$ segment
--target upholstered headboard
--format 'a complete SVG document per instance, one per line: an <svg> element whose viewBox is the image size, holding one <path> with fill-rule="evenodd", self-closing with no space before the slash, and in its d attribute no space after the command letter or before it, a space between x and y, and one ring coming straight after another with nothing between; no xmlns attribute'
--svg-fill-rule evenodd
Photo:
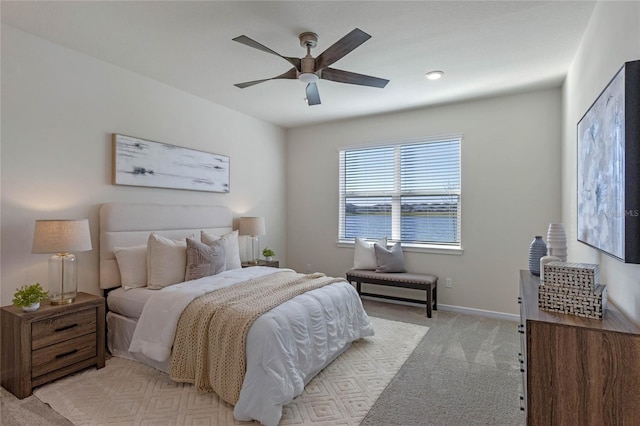
<svg viewBox="0 0 640 426"><path fill-rule="evenodd" d="M221 235L232 230L233 214L226 206L189 205L137 204L114 203L108 203L101 206L99 213L100 219L100 288L105 289L115 288L121 285L120 274L114 252L114 247L125 247L146 244L150 233L155 232L170 239L178 239L193 235L199 240L201 229L214 234Z"/></svg>

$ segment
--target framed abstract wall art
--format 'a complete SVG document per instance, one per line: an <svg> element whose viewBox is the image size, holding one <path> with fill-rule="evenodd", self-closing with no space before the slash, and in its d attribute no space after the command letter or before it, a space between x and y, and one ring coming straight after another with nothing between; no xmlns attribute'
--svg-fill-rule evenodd
<svg viewBox="0 0 640 426"><path fill-rule="evenodd" d="M577 124L577 239L626 263L640 263L640 61L626 62Z"/></svg>
<svg viewBox="0 0 640 426"><path fill-rule="evenodd" d="M113 184L123 185L166 188L228 193L230 189L230 162L228 156L210 153L118 134L112 134L113 152Z"/></svg>

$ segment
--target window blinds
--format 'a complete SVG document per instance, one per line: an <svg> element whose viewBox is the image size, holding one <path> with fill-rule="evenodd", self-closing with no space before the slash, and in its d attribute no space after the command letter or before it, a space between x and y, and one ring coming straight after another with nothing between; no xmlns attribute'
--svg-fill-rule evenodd
<svg viewBox="0 0 640 426"><path fill-rule="evenodd" d="M343 150L339 154L339 195L339 239L348 241L358 237L377 239L385 236L393 240L416 245L449 245L460 246L460 203L461 173L460 156L461 138L451 138L445 140L425 141Z"/></svg>

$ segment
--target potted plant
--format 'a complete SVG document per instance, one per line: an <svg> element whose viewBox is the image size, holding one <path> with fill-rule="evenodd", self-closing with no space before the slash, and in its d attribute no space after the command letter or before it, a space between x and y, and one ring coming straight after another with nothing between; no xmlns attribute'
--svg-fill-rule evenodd
<svg viewBox="0 0 640 426"><path fill-rule="evenodd" d="M12 301L13 305L20 307L26 312L31 312L37 310L40 306L40 302L48 297L48 292L43 290L43 289L39 283L33 283L35 284L25 285L16 291Z"/></svg>
<svg viewBox="0 0 640 426"><path fill-rule="evenodd" d="M262 253L265 258L265 260L270 261L274 258L272 257L275 256L275 252L271 249L267 247L265 247L262 252Z"/></svg>

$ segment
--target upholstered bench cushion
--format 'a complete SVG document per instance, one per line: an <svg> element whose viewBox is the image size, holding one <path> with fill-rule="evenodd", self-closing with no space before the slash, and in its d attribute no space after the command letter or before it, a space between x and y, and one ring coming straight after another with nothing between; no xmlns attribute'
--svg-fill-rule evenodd
<svg viewBox="0 0 640 426"><path fill-rule="evenodd" d="M353 278L353 281L356 281L356 278L364 278L363 282L371 280L372 281L388 281L390 284L400 282L410 284L414 284L421 287L410 287L413 288L421 288L426 289L428 285L436 284L438 277L433 275L427 274L403 273L381 273L367 270L352 269L346 273L348 278Z"/></svg>

